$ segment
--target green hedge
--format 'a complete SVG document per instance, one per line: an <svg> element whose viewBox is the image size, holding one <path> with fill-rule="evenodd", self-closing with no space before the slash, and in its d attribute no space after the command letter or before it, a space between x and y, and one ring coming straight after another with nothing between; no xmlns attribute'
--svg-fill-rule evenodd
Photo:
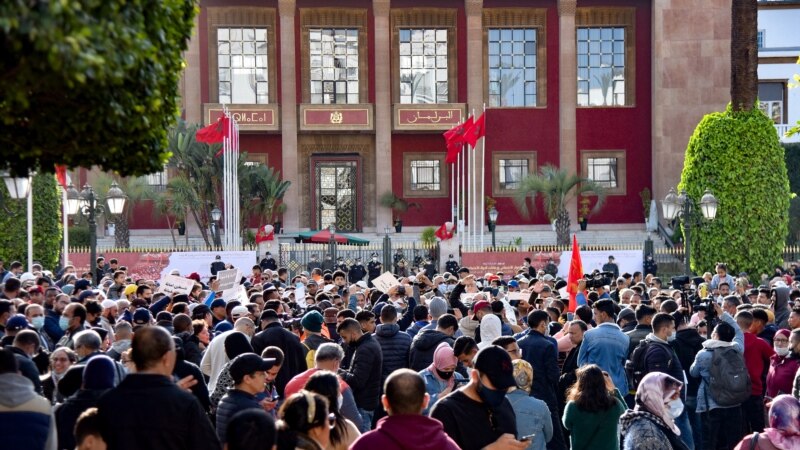
<svg viewBox="0 0 800 450"><path fill-rule="evenodd" d="M752 275L771 272L773 266L782 264L782 251L788 231L787 213L791 194L783 148L780 144L772 121L758 109L747 112L733 112L729 105L726 111L705 115L689 141L679 188L686 189L690 197L699 202L706 188L710 188L720 203L715 221L691 229L691 267L696 272L712 271L716 262L727 262L732 273L744 271Z"/></svg>
<svg viewBox="0 0 800 450"><path fill-rule="evenodd" d="M70 226L68 229L68 235L69 243L68 241L70 247L88 247L90 244L90 234L88 226Z"/></svg>
<svg viewBox="0 0 800 450"><path fill-rule="evenodd" d="M39 174L33 178L33 232L34 260L40 262L45 268L52 269L57 266L61 248L62 231L61 212L61 199L54 176L50 174ZM30 270L27 266L27 204L25 200L10 200L7 190L3 186L0 190L4 203L14 215L0 214L0 257L7 263L16 259L26 265L25 270Z"/></svg>
<svg viewBox="0 0 800 450"><path fill-rule="evenodd" d="M785 159L788 173L791 192L796 194L800 193L800 143L784 143L783 145L785 152ZM796 197L791 199L789 211L789 232L787 238L787 244L792 245L796 245L800 240L800 197Z"/></svg>

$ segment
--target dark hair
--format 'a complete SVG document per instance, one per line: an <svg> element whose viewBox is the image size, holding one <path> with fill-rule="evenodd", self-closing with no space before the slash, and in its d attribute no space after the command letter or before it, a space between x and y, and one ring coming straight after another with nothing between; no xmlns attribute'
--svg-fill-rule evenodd
<svg viewBox="0 0 800 450"><path fill-rule="evenodd" d="M340 391L340 384L337 375L329 371L318 371L311 375L306 382L304 389L316 393L325 397L328 402L330 408L330 412L336 416L336 423L330 434L330 442L331 446L335 446L343 440L347 431L347 425L346 420L341 414L338 408L330 407L330 405L337 405Z"/></svg>
<svg viewBox="0 0 800 450"><path fill-rule="evenodd" d="M77 303L72 303L75 304L73 312L73 317L78 317L80 318L80 322L81 324L85 323L87 315L87 311L83 304Z"/></svg>
<svg viewBox="0 0 800 450"><path fill-rule="evenodd" d="M458 329L458 321L454 315L448 314L444 314L437 319L437 328L442 329L452 328L457 331Z"/></svg>
<svg viewBox="0 0 800 450"><path fill-rule="evenodd" d="M174 316L172 322L175 334L183 332L193 331L192 326L193 326L191 318L185 314L178 314Z"/></svg>
<svg viewBox="0 0 800 450"><path fill-rule="evenodd" d="M132 352L131 357L138 371L143 371L149 369L159 362L164 355L170 351L174 351L174 343L170 335L165 329L158 326L152 327L143 327L136 331L132 340L131 347Z"/></svg>
<svg viewBox="0 0 800 450"><path fill-rule="evenodd" d="M736 334L734 328L729 324L725 322L721 322L717 324L712 333L716 333L720 341L732 342Z"/></svg>
<svg viewBox="0 0 800 450"><path fill-rule="evenodd" d="M349 318L355 318L357 314L353 311L349 309L343 309L337 313L337 319L338 317Z"/></svg>
<svg viewBox="0 0 800 450"><path fill-rule="evenodd" d="M575 325L579 326L580 329L584 332L588 331L588 327L585 321L581 320L574 320L570 322L570 326Z"/></svg>
<svg viewBox="0 0 800 450"><path fill-rule="evenodd" d="M0 348L0 374L13 373L17 373L18 369L18 363L16 359L15 354L10 350L6 348Z"/></svg>
<svg viewBox="0 0 800 450"><path fill-rule="evenodd" d="M754 320L759 320L763 322L765 324L769 322L769 318L768 314L764 309L760 308L754 308L750 311L753 316Z"/></svg>
<svg viewBox="0 0 800 450"><path fill-rule="evenodd" d="M82 412L76 421L73 432L76 446L80 447L84 440L89 436L102 436L100 422L98 414L98 409L95 407L91 407Z"/></svg>
<svg viewBox="0 0 800 450"><path fill-rule="evenodd" d="M674 318L670 314L663 312L657 314L653 317L652 324L653 333L657 333L664 328L669 326L669 324L675 322Z"/></svg>
<svg viewBox="0 0 800 450"><path fill-rule="evenodd" d="M293 449L297 448L315 450L319 447L308 439L308 431L316 427L327 426L328 402L323 396L303 390L290 396L281 407L278 414L280 419L277 425L278 435L278 449ZM313 411L309 422L309 413Z"/></svg>
<svg viewBox="0 0 800 450"><path fill-rule="evenodd" d="M361 327L360 322L354 319L348 318L338 325L337 329L337 333L341 335L343 331L361 331Z"/></svg>
<svg viewBox="0 0 800 450"><path fill-rule="evenodd" d="M263 350L261 354L262 358L274 358L275 362L274 364L278 366L282 366L284 362L285 356L284 352L278 347L274 346L268 346Z"/></svg>
<svg viewBox="0 0 800 450"><path fill-rule="evenodd" d="M276 443L276 433L275 424L273 418L264 411L256 408L250 408L238 412L232 416L229 422L224 439L228 450L249 450L259 448L263 448L270 449Z"/></svg>
<svg viewBox="0 0 800 450"><path fill-rule="evenodd" d="M641 304L637 306L635 311L635 315L637 322L642 322L645 318L654 316L657 312L656 309L649 305L645 304Z"/></svg>
<svg viewBox="0 0 800 450"><path fill-rule="evenodd" d="M340 270L336 270L333 274L333 279L340 277L346 279L346 276L344 272Z"/></svg>
<svg viewBox="0 0 800 450"><path fill-rule="evenodd" d="M738 324L740 322L743 326L743 330L747 330L752 325L754 318L753 314L749 311L744 310L738 312L735 317Z"/></svg>
<svg viewBox="0 0 800 450"><path fill-rule="evenodd" d="M582 411L591 413L607 411L616 403L616 399L606 388L604 373L600 367L594 364L590 364L579 368L576 372L577 380L568 391L568 400L574 402Z"/></svg>
<svg viewBox="0 0 800 450"><path fill-rule="evenodd" d="M413 317L415 321L419 321L426 320L429 314L429 308L425 305L417 305L413 310Z"/></svg>
<svg viewBox="0 0 800 450"><path fill-rule="evenodd" d="M358 322L368 322L370 319L375 318L375 314L371 311L365 310L363 310L358 312L355 316L355 320Z"/></svg>
<svg viewBox="0 0 800 450"><path fill-rule="evenodd" d="M454 353L456 357L467 354L471 352L477 348L477 344L475 340L471 337L465 336L461 336L455 340L453 347Z"/></svg>
<svg viewBox="0 0 800 450"><path fill-rule="evenodd" d="M549 314L545 311L539 310L534 310L528 314L528 325L531 329L536 328L543 322L549 322L550 318Z"/></svg>
<svg viewBox="0 0 800 450"><path fill-rule="evenodd" d="M380 315L381 323L391 322L397 319L397 310L392 304L386 304L381 310Z"/></svg>
<svg viewBox="0 0 800 450"><path fill-rule="evenodd" d="M499 346L505 349L508 345L515 343L516 343L516 340L511 336L500 336L491 341L491 344L494 345Z"/></svg>
<svg viewBox="0 0 800 450"><path fill-rule="evenodd" d="M425 383L421 375L409 369L398 369L389 375L384 385L384 391L388 402L392 411L392 415L401 415L405 414L414 415L419 415L423 404L426 391Z"/></svg>
<svg viewBox="0 0 800 450"><path fill-rule="evenodd" d="M606 313L609 317L613 318L616 313L615 304L612 300L608 299L603 299L595 302L592 307L600 312Z"/></svg>
<svg viewBox="0 0 800 450"><path fill-rule="evenodd" d="M93 314L94 315L98 315L102 314L103 310L103 308L98 301L94 300L88 300L84 306L85 306L87 313Z"/></svg>
<svg viewBox="0 0 800 450"><path fill-rule="evenodd" d="M575 311L575 315L584 322L588 323L592 321L593 317L592 311L590 307L586 305L582 305L577 307Z"/></svg>

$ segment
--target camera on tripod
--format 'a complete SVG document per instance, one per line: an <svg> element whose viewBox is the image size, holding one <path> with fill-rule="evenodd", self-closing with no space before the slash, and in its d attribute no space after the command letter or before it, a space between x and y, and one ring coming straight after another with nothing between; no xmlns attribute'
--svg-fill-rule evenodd
<svg viewBox="0 0 800 450"><path fill-rule="evenodd" d="M614 274L611 272L605 272L595 271L590 274L584 274L584 278L586 281L586 287L590 289L595 289L607 286L612 284L612 278Z"/></svg>

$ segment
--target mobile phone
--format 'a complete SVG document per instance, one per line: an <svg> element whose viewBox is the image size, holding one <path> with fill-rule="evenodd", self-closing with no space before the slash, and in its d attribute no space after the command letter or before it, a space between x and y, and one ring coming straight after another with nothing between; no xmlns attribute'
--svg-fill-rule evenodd
<svg viewBox="0 0 800 450"><path fill-rule="evenodd" d="M522 441L530 441L535 437L535 433L525 436L523 436L517 440Z"/></svg>
<svg viewBox="0 0 800 450"><path fill-rule="evenodd" d="M520 300L509 300L509 302L510 306L515 307L519 306Z"/></svg>

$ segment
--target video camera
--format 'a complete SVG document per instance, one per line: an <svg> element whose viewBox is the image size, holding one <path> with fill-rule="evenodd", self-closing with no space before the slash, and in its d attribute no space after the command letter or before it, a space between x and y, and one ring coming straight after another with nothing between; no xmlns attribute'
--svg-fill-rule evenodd
<svg viewBox="0 0 800 450"><path fill-rule="evenodd" d="M584 278L586 281L586 287L590 289L595 289L607 286L612 284L612 277L614 276L613 272L605 272L595 271L590 274L584 274Z"/></svg>

